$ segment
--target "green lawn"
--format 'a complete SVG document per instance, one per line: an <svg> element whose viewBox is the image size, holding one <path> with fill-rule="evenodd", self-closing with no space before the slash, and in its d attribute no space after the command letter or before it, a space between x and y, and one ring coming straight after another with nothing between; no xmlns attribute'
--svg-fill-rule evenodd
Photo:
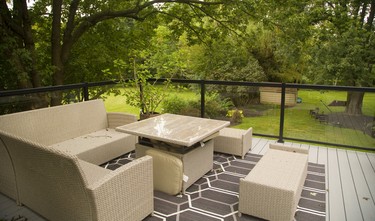
<svg viewBox="0 0 375 221"><path fill-rule="evenodd" d="M375 139L361 131L329 125L330 124L321 123L309 115L309 110L317 107L326 113L335 112L343 112L346 107L328 107L330 112L324 104L328 105L330 103L334 100L346 100L346 92L328 91L321 93L317 91L300 90L297 95L302 98L302 103L285 110L284 133L285 137L313 140L341 144L366 147L375 147ZM275 107L266 111L265 115L258 117L245 118L242 124L234 127L241 128L248 128L250 125L258 133L273 135L278 135L279 119L280 108L275 105ZM364 99L363 110L364 115L374 116L375 104L375 94L366 94Z"/></svg>
<svg viewBox="0 0 375 221"><path fill-rule="evenodd" d="M105 106L107 111L112 112L122 112L131 113L137 115L139 118L140 109L136 107L131 106L127 104L126 103L126 97L122 95L114 96L116 95L112 94L106 98L105 99ZM193 92L188 90L184 90L178 89L180 90L173 90L166 96L178 96L180 99L189 100L195 99L198 95L197 95ZM158 112L162 113L163 111L161 104L157 109ZM122 93L126 92L125 89L120 89Z"/></svg>
<svg viewBox="0 0 375 221"><path fill-rule="evenodd" d="M346 101L346 92L334 91L326 91L322 92L313 90L298 90L298 96L302 99L302 103L296 105L296 106L285 109L284 136L287 137L312 140L349 145L367 147L375 147L375 139L370 136L365 134L361 131L334 126L320 122L310 116L309 110L317 107L325 113L336 112L343 112L346 107L328 107L329 111L326 106L334 100ZM255 133L274 135L278 135L279 121L280 117L279 115L280 111L278 105L251 105L247 108L263 113L261 116L245 117L242 123L234 127L238 128L242 128L246 129L252 126ZM131 113L139 115L139 109L125 104L125 96L109 96L105 101L105 106L108 111L125 112ZM364 98L363 108L362 109L364 114L370 116L375 116L375 93L367 93ZM184 90L174 90L167 96L177 96L181 99L187 100L197 98L198 95L193 92ZM162 107L157 110L163 112Z"/></svg>

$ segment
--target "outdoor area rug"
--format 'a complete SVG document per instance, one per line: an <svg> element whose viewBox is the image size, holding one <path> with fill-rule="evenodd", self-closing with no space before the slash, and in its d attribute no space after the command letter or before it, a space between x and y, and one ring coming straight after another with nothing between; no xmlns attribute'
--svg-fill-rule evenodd
<svg viewBox="0 0 375 221"><path fill-rule="evenodd" d="M154 214L143 220L148 221L156 221L160 220L171 221L212 221L216 220L231 221L254 220L263 220L258 218L243 214L240 218L238 215L238 203L239 179L245 177L258 162L262 156L248 153L244 159L230 155L214 153L214 170L208 173L189 188L187 190L185 195L171 196L158 191L154 191ZM302 194L295 216L295 220L300 221L304 221L308 220L315 221L325 221L325 172L324 165L309 163L308 168L308 174L304 185ZM133 160L135 156L134 152L122 156L101 166L113 170Z"/></svg>

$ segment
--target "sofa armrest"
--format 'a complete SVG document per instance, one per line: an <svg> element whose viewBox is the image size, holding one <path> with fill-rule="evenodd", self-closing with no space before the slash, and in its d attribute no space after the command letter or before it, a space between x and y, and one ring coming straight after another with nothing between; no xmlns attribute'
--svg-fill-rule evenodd
<svg viewBox="0 0 375 221"><path fill-rule="evenodd" d="M152 157L146 156L135 160L111 172L95 182L88 186L88 191L92 199L92 208L95 208L97 216L97 220L141 220L153 212L153 172Z"/></svg>
<svg viewBox="0 0 375 221"><path fill-rule="evenodd" d="M108 112L107 115L108 124L108 128L116 128L116 127L131 123L138 121L136 115L126 113Z"/></svg>

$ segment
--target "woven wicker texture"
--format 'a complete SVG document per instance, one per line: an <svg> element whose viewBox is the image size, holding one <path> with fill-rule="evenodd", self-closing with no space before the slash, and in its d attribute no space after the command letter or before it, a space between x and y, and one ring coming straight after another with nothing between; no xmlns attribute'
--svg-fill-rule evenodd
<svg viewBox="0 0 375 221"><path fill-rule="evenodd" d="M245 178L240 180L239 205L239 212L247 214L269 220L289 221L293 219L302 190L303 184L307 174L307 169L308 155L291 151L287 151L275 149L269 149L249 174Z"/></svg>
<svg viewBox="0 0 375 221"><path fill-rule="evenodd" d="M108 127L113 129L119 126L120 126L131 123L138 121L135 115L121 113L111 112L109 113L107 113Z"/></svg>
<svg viewBox="0 0 375 221"><path fill-rule="evenodd" d="M7 147L10 147L9 152L14 166L20 202L43 216L49 220L140 220L144 218L149 214L153 212L153 191L152 168L152 157L145 157L123 166L114 171L108 171L98 166L81 161L75 156L50 148L35 143L6 133L0 133L0 137Z"/></svg>
<svg viewBox="0 0 375 221"><path fill-rule="evenodd" d="M11 134L48 146L82 135L91 133L108 127L106 111L102 100L94 100L84 102L47 108L11 114L0 116L1 129Z"/></svg>
<svg viewBox="0 0 375 221"><path fill-rule="evenodd" d="M70 158L63 153L54 150L19 138L9 137L0 135L9 148L9 150L15 170L20 202L50 220L92 220L92 214L87 193L84 186L85 180L81 175L80 170L77 166L78 160L73 157Z"/></svg>
<svg viewBox="0 0 375 221"><path fill-rule="evenodd" d="M154 208L153 189L153 179L152 158L147 155L121 167L115 170L94 184L89 186L90 194L95 200L91 202L96 204L95 205L97 216L97 220L121 220L125 221L129 220L141 220L153 212Z"/></svg>
<svg viewBox="0 0 375 221"><path fill-rule="evenodd" d="M247 130L238 129L232 128L225 128L221 130L220 131L219 136L215 138L214 139L214 150L217 152L225 153L240 156L241 156L242 159L246 153L251 149L252 145L252 127Z"/></svg>
<svg viewBox="0 0 375 221"><path fill-rule="evenodd" d="M0 139L0 192L17 201L18 199L16 184L15 176L11 160L6 147L5 144L1 138ZM0 133L2 133L1 130Z"/></svg>
<svg viewBox="0 0 375 221"><path fill-rule="evenodd" d="M98 165L108 161L130 151L134 150L137 137L132 135L118 132L113 129L108 129L108 126L116 127L115 126L136 121L136 116L123 113L108 113L108 124L107 121L107 114L102 100L93 100L79 103L40 109L5 115L0 116L0 129L6 133L43 145L48 146L55 145L58 150L65 151L87 161ZM7 150L12 147L5 147L5 142L0 142L0 192L18 201L16 181L12 163Z"/></svg>

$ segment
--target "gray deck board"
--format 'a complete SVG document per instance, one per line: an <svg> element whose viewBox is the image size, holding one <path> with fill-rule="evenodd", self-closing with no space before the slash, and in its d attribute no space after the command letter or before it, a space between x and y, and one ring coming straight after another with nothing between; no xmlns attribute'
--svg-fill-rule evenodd
<svg viewBox="0 0 375 221"><path fill-rule="evenodd" d="M313 145L309 146L309 162L316 163L318 163L318 155L319 147L313 146L311 146Z"/></svg>
<svg viewBox="0 0 375 221"><path fill-rule="evenodd" d="M294 147L298 147L309 148L309 162L321 164L325 164L326 176L326 186L327 190L326 199L326 221L350 221L354 220L375 221L375 153L370 153L330 148L314 145L287 142L283 145L290 145ZM0 219L5 218L9 220L20 215L27 217L29 221L42 221L44 219L27 208L17 206L15 202L4 195L0 194ZM253 139L253 147L250 152L256 154L263 154L267 152L270 143L276 143L275 139L270 139L255 137Z"/></svg>
<svg viewBox="0 0 375 221"><path fill-rule="evenodd" d="M371 164L374 171L375 173L375 154L368 153L367 155Z"/></svg>
<svg viewBox="0 0 375 221"><path fill-rule="evenodd" d="M374 175L375 171L373 167L372 166L367 153L359 152L357 152L357 156L361 165L362 169L363 172L366 179L367 184L369 188L371 194L371 198L374 204L375 204L375 177Z"/></svg>
<svg viewBox="0 0 375 221"><path fill-rule="evenodd" d="M343 199L342 185L341 181L339 163L337 152L337 149L329 148L327 154L328 152L328 159L327 163L328 163L327 168L329 175L328 192L330 201L328 205L328 211L330 215L330 220L333 221L342 221L347 220L345 215L345 207Z"/></svg>
<svg viewBox="0 0 375 221"><path fill-rule="evenodd" d="M347 151L343 150L337 150L338 157L339 161L338 160L339 165L342 187L343 198L345 207L344 207L347 220L359 220L357 221L363 220L362 218L362 214L360 206L358 200L357 192L355 188L355 184L353 178L353 167L351 167L350 163L348 158Z"/></svg>
<svg viewBox="0 0 375 221"><path fill-rule="evenodd" d="M349 164L351 168L352 172L352 176L354 184L358 197L358 202L362 212L363 218L363 220L368 221L374 221L375 219L375 205L373 200L372 200L370 191L369 186L364 175L364 173L361 166L356 153L352 151L348 151L348 154ZM356 200L348 198L350 199L347 200L352 202Z"/></svg>
<svg viewBox="0 0 375 221"><path fill-rule="evenodd" d="M317 156L318 157L317 162L318 164L322 164L325 165L325 178L326 184L325 182L326 188L327 189L328 189L330 181L329 180L329 171L327 166L328 158L328 149L324 147L318 147L318 151ZM329 198L329 194L327 192L326 194L326 220L329 221L330 219L329 209L329 205L331 202Z"/></svg>

